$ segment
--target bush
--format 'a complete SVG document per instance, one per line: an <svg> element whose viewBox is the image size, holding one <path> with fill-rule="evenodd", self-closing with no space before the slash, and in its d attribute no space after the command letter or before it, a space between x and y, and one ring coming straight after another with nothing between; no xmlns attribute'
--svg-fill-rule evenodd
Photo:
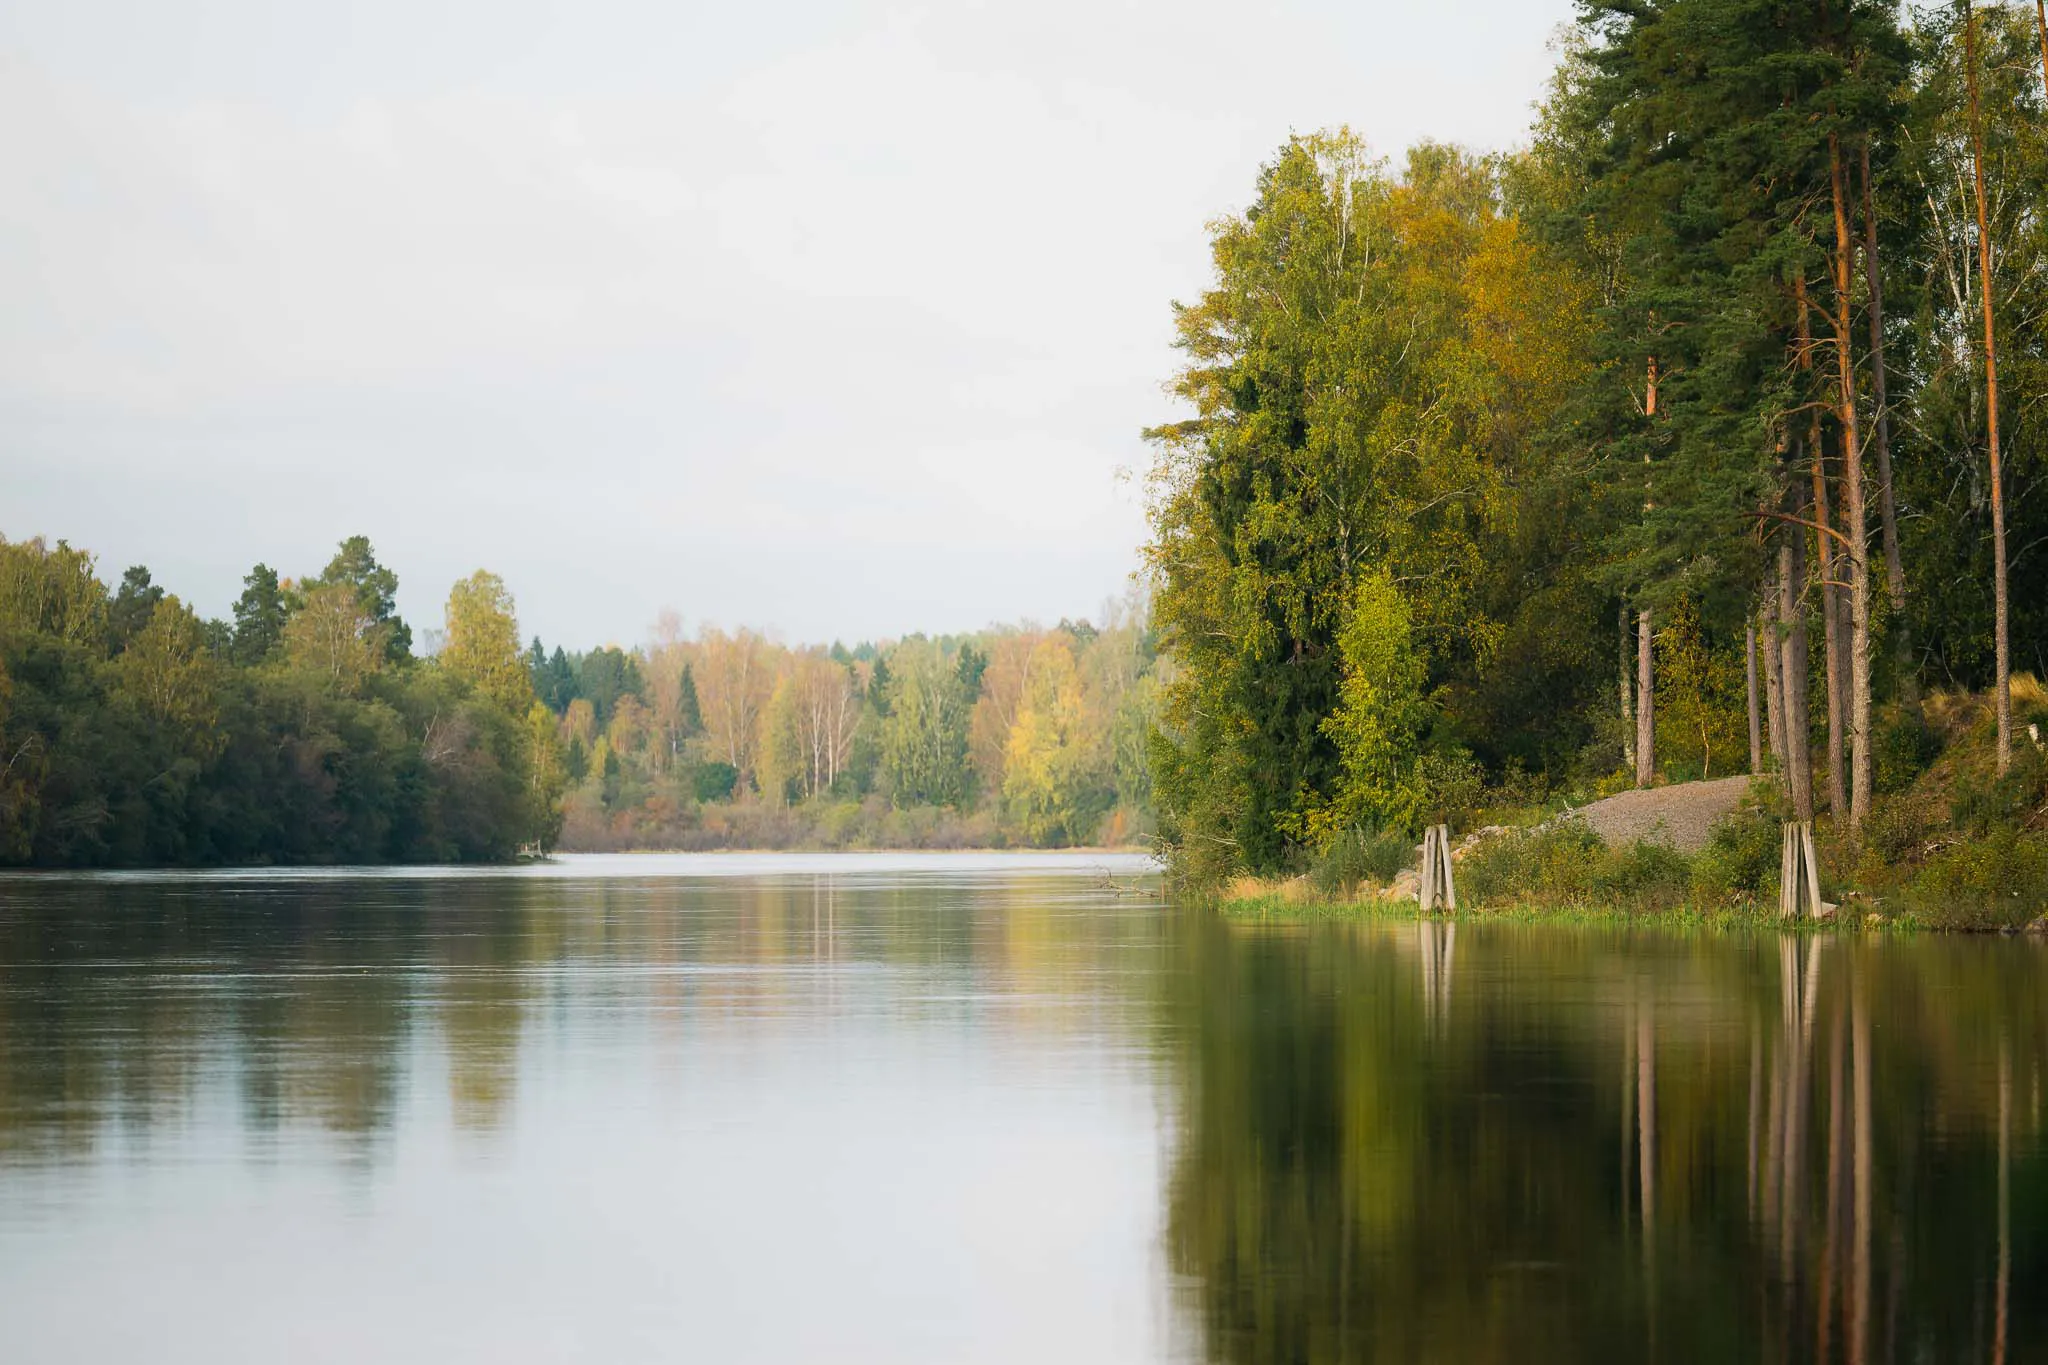
<svg viewBox="0 0 2048 1365"><path fill-rule="evenodd" d="M1582 820L1565 819L1528 831L1499 835L1480 844L1466 856L1458 874L1466 897L1477 904L1519 902L1533 905L1617 909L1640 913L1672 909L1684 904L1691 888L1692 864L1685 856L1663 845L1637 842L1612 850Z"/></svg>
<svg viewBox="0 0 2048 1365"><path fill-rule="evenodd" d="M1878 867L1892 867L1907 861L1916 854L1928 836L1931 823L1925 801L1903 796L1875 800L1862 831L1866 854L1876 858Z"/></svg>
<svg viewBox="0 0 2048 1365"><path fill-rule="evenodd" d="M1416 844L1403 833L1383 831L1373 835L1353 828L1339 834L1327 852L1312 867L1309 877L1314 888L1322 896L1339 896L1351 894L1363 883L1382 885L1392 882L1399 873L1417 862Z"/></svg>
<svg viewBox="0 0 2048 1365"><path fill-rule="evenodd" d="M1996 828L2021 824L2041 807L2048 797L2048 761L2023 738L2014 748L2010 770L2002 777L1985 768L1958 773L1950 805L1953 824L1976 838L1983 838Z"/></svg>
<svg viewBox="0 0 2048 1365"><path fill-rule="evenodd" d="M1706 845L1692 864L1691 889L1701 901L1721 901L1732 897L1755 898L1775 891L1778 878L1778 862L1782 848L1782 824L1771 812L1737 810L1713 825Z"/></svg>
<svg viewBox="0 0 2048 1365"><path fill-rule="evenodd" d="M1422 763L1425 809L1455 827L1463 828L1472 812L1479 810L1486 800L1484 770L1469 754L1461 750L1424 754Z"/></svg>
<svg viewBox="0 0 2048 1365"><path fill-rule="evenodd" d="M1873 745L1874 767L1874 785L1878 793L1897 793L1905 790L1932 765L1942 749L1940 736L1918 715L1899 708L1888 708L1889 713L1876 728Z"/></svg>
<svg viewBox="0 0 2048 1365"><path fill-rule="evenodd" d="M1930 925L1943 928L1996 928L2023 925L2048 911L2048 837L2008 829L1946 851L1931 859L1911 881L1907 896L1913 908Z"/></svg>

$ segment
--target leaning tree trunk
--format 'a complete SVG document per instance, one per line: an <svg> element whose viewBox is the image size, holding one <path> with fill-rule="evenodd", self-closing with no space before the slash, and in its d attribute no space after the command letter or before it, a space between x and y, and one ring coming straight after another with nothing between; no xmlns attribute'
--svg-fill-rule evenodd
<svg viewBox="0 0 2048 1365"><path fill-rule="evenodd" d="M1964 0L1967 87L1969 106L1980 280L1983 300L1988 443L1993 529L1997 753L1997 769L2002 776L2010 767L2012 746L2008 580L2000 444L1992 266L1983 164L1983 147L1973 7Z"/></svg>
<svg viewBox="0 0 2048 1365"><path fill-rule="evenodd" d="M1891 611L1890 623L1899 698L1909 709L1919 710L1920 688L1909 619L1906 614L1906 585L1898 528L1890 443L1887 367L1884 338L1884 303L1869 135L1864 136L1861 151L1862 188L1874 420L1873 436L1877 478L1880 527L1886 568L1886 582Z"/></svg>
<svg viewBox="0 0 2048 1365"><path fill-rule="evenodd" d="M1839 387L1839 415L1844 454L1845 514L1848 535L1850 633L1849 650L1851 774L1848 820L1851 831L1858 830L1869 811L1874 789L1871 745L1872 703L1870 663L1870 583L1865 486L1852 346L1851 307L1854 249L1847 198L1847 174L1838 136L1829 135L1832 200L1836 242L1834 257L1835 308L1833 315Z"/></svg>

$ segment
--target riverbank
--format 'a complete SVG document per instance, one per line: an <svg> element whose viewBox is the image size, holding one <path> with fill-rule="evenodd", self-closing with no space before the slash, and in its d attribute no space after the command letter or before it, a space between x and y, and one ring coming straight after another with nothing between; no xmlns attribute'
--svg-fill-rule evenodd
<svg viewBox="0 0 2048 1365"><path fill-rule="evenodd" d="M1816 824L1822 893L1829 908L1820 920L1781 921L1777 910L1782 809L1776 781L1695 783L1620 794L1578 810L1529 808L1460 837L1454 856L1460 916L1575 922L1800 925L1977 932L2048 931L2048 752L2035 719L2045 700L2031 680L2020 692L2026 719L2008 772L1997 772L1990 710L1980 696L1935 693L1917 714L1889 714L1877 735L1879 792L1862 830L1853 833L1825 816ZM1232 882L1216 897L1225 914L1243 919L1415 918L1418 851L1405 836L1347 835L1293 877Z"/></svg>

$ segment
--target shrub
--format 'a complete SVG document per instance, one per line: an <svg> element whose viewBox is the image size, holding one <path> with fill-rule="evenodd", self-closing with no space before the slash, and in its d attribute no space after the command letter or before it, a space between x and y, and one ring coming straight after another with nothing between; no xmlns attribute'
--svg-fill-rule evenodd
<svg viewBox="0 0 2048 1365"><path fill-rule="evenodd" d="M1339 834L1324 855L1311 869L1310 880L1317 893L1324 896L1349 895L1365 882L1384 886L1417 861L1416 846L1409 837L1397 831L1384 831L1372 834L1352 828Z"/></svg>
<svg viewBox="0 0 2048 1365"><path fill-rule="evenodd" d="M1907 796L1876 799L1862 830L1866 853L1875 857L1879 866L1893 866L1906 861L1914 855L1928 836L1931 824L1925 802Z"/></svg>
<svg viewBox="0 0 2048 1365"><path fill-rule="evenodd" d="M1940 735L1918 715L1899 708L1888 708L1889 713L1877 726L1873 744L1874 768L1874 786L1879 793L1896 793L1904 790L1932 765L1942 749Z"/></svg>
<svg viewBox="0 0 2048 1365"><path fill-rule="evenodd" d="M1475 903L1522 902L1537 905L1622 909L1639 913L1671 909L1684 904L1692 883L1691 860L1665 845L1637 842L1611 850L1588 825L1568 818L1528 831L1499 835L1480 844L1465 857L1458 875L1466 897Z"/></svg>
<svg viewBox="0 0 2048 1365"><path fill-rule="evenodd" d="M2042 807L2048 796L2048 759L2024 740L2015 745L2010 770L2002 776L1981 767L1957 773L1950 809L1954 825L1980 839L1996 828L2020 824Z"/></svg>
<svg viewBox="0 0 2048 1365"><path fill-rule="evenodd" d="M1707 843L1692 864L1691 889L1701 901L1718 901L1733 897L1754 898L1776 890L1782 841L1782 824L1771 812L1758 810L1738 810L1714 824Z"/></svg>
<svg viewBox="0 0 2048 1365"><path fill-rule="evenodd" d="M1437 816L1454 827L1463 828L1472 812L1479 810L1486 800L1484 770L1467 752L1458 751L1425 753L1421 761L1426 813Z"/></svg>
<svg viewBox="0 0 2048 1365"><path fill-rule="evenodd" d="M2048 838L2007 829L1940 853L1926 864L1910 883L1908 898L1916 912L1932 926L1947 928L1997 928L2025 924L2048 910Z"/></svg>

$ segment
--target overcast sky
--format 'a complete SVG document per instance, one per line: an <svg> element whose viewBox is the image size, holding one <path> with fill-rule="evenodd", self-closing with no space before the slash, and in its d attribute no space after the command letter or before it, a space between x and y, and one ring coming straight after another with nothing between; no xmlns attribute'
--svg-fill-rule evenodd
<svg viewBox="0 0 2048 1365"><path fill-rule="evenodd" d="M480 565L506 577L528 630L573 646L642 640L664 606L700 622L770 626L792 640L872 637L1086 613L1124 587L1143 537L1141 428L1169 415L1170 302L1204 286L1206 220L1244 205L1257 167L1289 133L1348 123L1388 155L1424 136L1495 148L1521 141L1570 0L1241 4L1241 0L1034 0L1024 3L706 5L668 0L348 0L0 0L0 533L61 536L96 551L109 581L137 561L207 614L225 614L252 562L313 573L345 534L366 533L401 578L401 610L420 627L436 627L449 583Z"/></svg>

